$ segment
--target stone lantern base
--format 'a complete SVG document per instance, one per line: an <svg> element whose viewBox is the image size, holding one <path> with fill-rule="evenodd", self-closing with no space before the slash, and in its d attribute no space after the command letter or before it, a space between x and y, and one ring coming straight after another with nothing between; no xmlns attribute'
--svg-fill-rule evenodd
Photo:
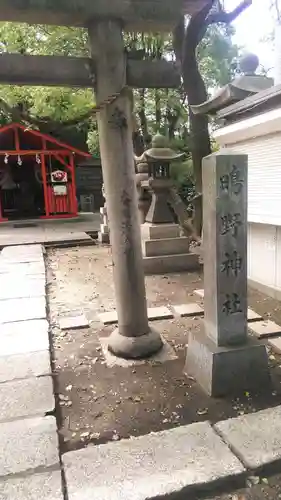
<svg viewBox="0 0 281 500"><path fill-rule="evenodd" d="M174 223L168 224L154 224L145 222L141 227L142 235L142 242L143 258L145 274L159 274L172 273L184 271L194 271L200 268L198 255L189 252L189 241L187 237L180 236L180 226Z"/></svg>

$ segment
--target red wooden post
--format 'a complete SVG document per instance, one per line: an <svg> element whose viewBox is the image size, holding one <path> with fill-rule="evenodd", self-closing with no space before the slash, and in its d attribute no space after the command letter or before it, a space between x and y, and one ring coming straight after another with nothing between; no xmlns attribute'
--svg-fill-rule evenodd
<svg viewBox="0 0 281 500"><path fill-rule="evenodd" d="M2 210L1 195L1 186L0 189L0 221L6 220L4 219L3 218Z"/></svg>
<svg viewBox="0 0 281 500"><path fill-rule="evenodd" d="M76 194L76 187L75 170L74 155L72 154L69 156L70 160L71 175L72 179L71 183L72 191L71 189L72 197L72 202L74 216L78 214L78 206Z"/></svg>
<svg viewBox="0 0 281 500"><path fill-rule="evenodd" d="M14 130L15 136L15 146L16 152L19 152L20 150L20 144L19 135L19 131L16 125Z"/></svg>
<svg viewBox="0 0 281 500"><path fill-rule="evenodd" d="M45 155L43 152L41 155L41 170L43 183L43 187L45 204L45 213L46 217L49 217L50 215L49 200L47 184L47 175L46 170Z"/></svg>

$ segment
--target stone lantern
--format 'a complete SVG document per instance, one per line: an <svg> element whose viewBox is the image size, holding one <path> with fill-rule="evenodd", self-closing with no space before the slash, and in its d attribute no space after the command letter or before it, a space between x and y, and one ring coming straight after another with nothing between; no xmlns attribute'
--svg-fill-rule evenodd
<svg viewBox="0 0 281 500"><path fill-rule="evenodd" d="M142 226L142 245L144 261L144 267L146 274L152 274L183 271L196 269L198 266L198 256L189 252L189 238L180 236L180 227L175 221L174 215L168 203L173 182L170 175L170 168L172 162L180 160L184 155L177 153L170 148L167 139L158 133L152 140L152 147L143 153L143 155L138 160L148 163L148 179L142 181L142 187L148 189L152 196L151 203L145 218L145 222Z"/></svg>
<svg viewBox="0 0 281 500"><path fill-rule="evenodd" d="M140 223L143 224L145 221L147 213L151 203L151 195L149 192L148 187L143 184L149 179L149 170L148 163L144 161L143 157L139 158L135 157L136 167L137 172L136 175L136 184L138 196L138 206L140 219Z"/></svg>
<svg viewBox="0 0 281 500"><path fill-rule="evenodd" d="M158 133L152 140L152 148L145 151L144 156L148 164L148 172L149 178L147 183L152 195L152 199L145 221L154 224L169 224L174 223L174 216L168 204L169 192L173 185L170 175L170 170L171 162L179 160L183 158L184 154L179 154L175 152L170 148L167 139Z"/></svg>

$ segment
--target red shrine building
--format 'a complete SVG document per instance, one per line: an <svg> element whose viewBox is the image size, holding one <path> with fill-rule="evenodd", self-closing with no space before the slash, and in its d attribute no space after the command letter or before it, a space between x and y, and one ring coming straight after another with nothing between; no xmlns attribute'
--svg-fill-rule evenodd
<svg viewBox="0 0 281 500"><path fill-rule="evenodd" d="M77 162L91 158L90 154L74 148L38 131L29 129L19 124L12 124L0 128L0 222L19 219L34 218L52 219L57 218L69 218L77 216L78 210L75 180L75 166Z"/></svg>

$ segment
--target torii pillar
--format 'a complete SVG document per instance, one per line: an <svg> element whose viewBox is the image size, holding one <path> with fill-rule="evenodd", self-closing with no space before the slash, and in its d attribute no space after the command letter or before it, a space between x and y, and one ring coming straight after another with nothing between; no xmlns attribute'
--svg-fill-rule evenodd
<svg viewBox="0 0 281 500"><path fill-rule="evenodd" d="M110 335L108 349L115 355L125 358L140 358L147 357L160 350L163 344L159 333L152 329L148 323L140 227L138 216L137 197L135 177L131 122L131 110L129 96L123 93L115 102L105 107L98 115L98 122L99 138L104 184L109 219L117 313L118 319L118 328ZM97 105L115 93L119 92L126 83L126 63L121 24L115 20L102 20L91 24L88 28L91 51L96 63L97 78L96 85Z"/></svg>

